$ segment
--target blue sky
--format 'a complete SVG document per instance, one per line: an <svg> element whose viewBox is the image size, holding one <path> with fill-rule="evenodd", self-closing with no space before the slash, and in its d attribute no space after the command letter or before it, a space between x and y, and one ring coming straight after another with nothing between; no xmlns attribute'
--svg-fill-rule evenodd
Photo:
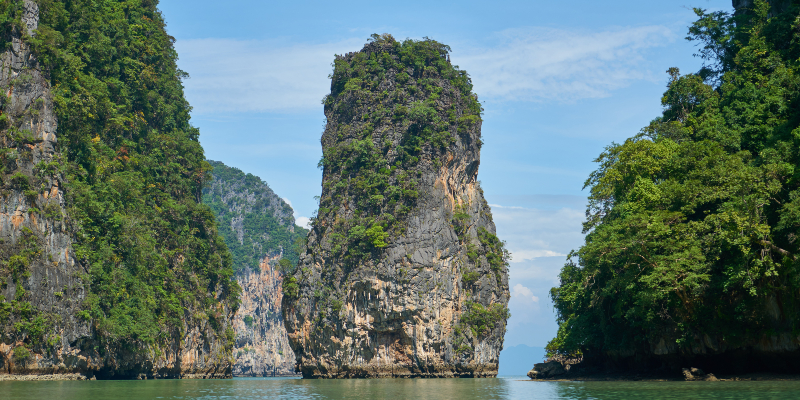
<svg viewBox="0 0 800 400"><path fill-rule="evenodd" d="M316 166L321 154L319 139L325 122L320 101L328 91L333 54L359 50L371 33L390 33L397 38L429 37L452 46L451 61L469 72L485 109L479 178L492 209L500 238L506 240L514 258L511 267L511 314L505 345L544 346L557 330L548 293L568 252L580 246L586 194L582 184L595 166L592 161L611 141L623 142L660 114L667 68L677 66L685 73L698 70L702 61L693 57L694 45L684 40L688 25L695 19L691 7L730 11L731 0L594 1L586 0L535 1L383 2L311 1L299 2L164 0L159 4L180 56L179 66L192 76L185 83L187 98L193 106L193 123L199 127L207 156L261 177L292 204L301 223L314 212L316 205L313 197L320 194L321 172Z"/></svg>

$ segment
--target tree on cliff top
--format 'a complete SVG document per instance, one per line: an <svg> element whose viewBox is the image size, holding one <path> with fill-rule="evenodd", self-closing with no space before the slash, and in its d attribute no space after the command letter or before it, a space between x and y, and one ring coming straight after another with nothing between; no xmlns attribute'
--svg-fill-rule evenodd
<svg viewBox="0 0 800 400"><path fill-rule="evenodd" d="M709 63L697 74L681 75L677 69L670 69L669 87L661 100L665 111L638 134L621 144L611 144L598 158L599 167L585 183L591 191L584 230L587 234L584 245L572 254L560 274L561 285L551 290L560 325L558 335L548 345L549 352L570 355L634 349L646 353L661 340L674 348L688 348L706 334L733 347L800 328L800 243L797 236L800 228L800 66L800 7L796 2L784 12L771 18L769 3L755 0L751 12L732 16L723 12L708 13L696 8L699 19L690 27L689 38L701 42L700 55Z"/></svg>

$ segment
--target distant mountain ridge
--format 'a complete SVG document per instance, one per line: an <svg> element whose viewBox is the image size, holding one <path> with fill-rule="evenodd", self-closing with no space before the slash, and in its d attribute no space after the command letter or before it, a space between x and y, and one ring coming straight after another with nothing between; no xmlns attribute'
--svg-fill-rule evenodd
<svg viewBox="0 0 800 400"><path fill-rule="evenodd" d="M208 160L213 168L213 179L203 191L203 202L211 208L217 218L219 231L228 245L233 259L234 272L240 272L244 267L257 268L265 256L280 254L294 263L297 263L297 253L293 247L296 239L307 236L307 230L296 225L291 206L273 191L266 182L255 176L232 167L227 166L221 162Z"/></svg>
<svg viewBox="0 0 800 400"><path fill-rule="evenodd" d="M220 233L230 250L233 260L234 277L242 289L239 308L233 319L235 342L233 350L234 362L232 372L234 376L278 376L294 374L294 354L289 344L281 316L282 284L283 276L278 266L281 259L287 259L295 265L297 258L294 242L307 236L307 230L295 225L292 208L286 201L272 191L268 184L255 176L217 161L208 161L213 168L212 173L213 179L203 191L203 202L211 208L217 219Z"/></svg>

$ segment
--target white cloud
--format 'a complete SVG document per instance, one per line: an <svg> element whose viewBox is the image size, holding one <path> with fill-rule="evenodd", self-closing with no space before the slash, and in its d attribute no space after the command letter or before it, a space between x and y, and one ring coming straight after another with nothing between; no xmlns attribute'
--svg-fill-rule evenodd
<svg viewBox="0 0 800 400"><path fill-rule="evenodd" d="M310 218L301 216L296 218L296 225L300 226L306 229L311 229L310 222Z"/></svg>
<svg viewBox="0 0 800 400"><path fill-rule="evenodd" d="M515 207L491 204L493 219L496 225L498 237L506 242L507 249L511 252L512 258L510 265L510 279L515 283L520 281L535 282L546 285L558 284L558 275L567 255L571 250L579 248L583 242L582 225L585 215L582 210L566 207L554 209ZM561 199L569 205L576 206L578 202L568 199Z"/></svg>
<svg viewBox="0 0 800 400"><path fill-rule="evenodd" d="M282 198L282 200L286 203L291 207L292 207L292 204L290 200L286 198Z"/></svg>
<svg viewBox="0 0 800 400"><path fill-rule="evenodd" d="M510 279L513 281L524 281L547 282L548 285L557 285L559 281L558 275L566 260L566 256L558 256L556 257L543 257L530 260L526 260L523 262L512 262L510 265Z"/></svg>
<svg viewBox="0 0 800 400"><path fill-rule="evenodd" d="M513 261L518 262L544 257L565 256L569 251L578 247L583 241L582 227L581 223L584 219L584 212L576 209L566 208L551 210L517 207L508 207L497 205L491 205L493 218L497 227L498 237L507 242L507 247L511 253Z"/></svg>
<svg viewBox="0 0 800 400"><path fill-rule="evenodd" d="M512 253L513 259L526 260L530 260L535 258L548 257L563 256L567 255L550 250L517 250Z"/></svg>
<svg viewBox="0 0 800 400"><path fill-rule="evenodd" d="M536 296L534 296L530 289L526 287L521 284L516 284L512 289L512 294L511 292L512 297L516 298L531 299L533 302L538 303L540 299Z"/></svg>
<svg viewBox="0 0 800 400"><path fill-rule="evenodd" d="M570 101L585 98L606 98L612 90L628 86L634 80L653 79L645 67L645 52L652 48L665 45L673 40L673 34L668 28L661 26L643 26L589 33L545 28L519 28L506 30L499 34L501 45L490 48L471 48L461 52L454 52L452 60L470 73L477 93L481 96L506 100L541 101L549 100Z"/></svg>
<svg viewBox="0 0 800 400"><path fill-rule="evenodd" d="M590 33L542 28L516 28L498 33L499 45L455 49L451 59L471 74L476 90L481 96L506 100L543 101L548 100L565 101L608 96L610 91L624 87L636 80L651 79L650 74L643 65L646 50L668 43L673 35L669 29L659 26L645 26ZM295 44L264 40L242 40L209 38L177 41L176 47L180 55L179 66L192 76L185 83L187 97L197 113L205 114L231 112L289 112L321 108L320 101L330 88L329 74L334 55L359 50L365 42L361 37L332 43L314 44Z"/></svg>

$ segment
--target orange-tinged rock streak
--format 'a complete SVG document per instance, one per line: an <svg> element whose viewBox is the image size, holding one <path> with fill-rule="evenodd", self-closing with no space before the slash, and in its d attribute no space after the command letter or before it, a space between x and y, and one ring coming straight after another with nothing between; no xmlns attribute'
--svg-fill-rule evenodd
<svg viewBox="0 0 800 400"><path fill-rule="evenodd" d="M281 313L282 289L282 274L275 267L280 255L266 256L261 262L258 270L246 269L237 275L236 280L242 288L241 305L233 319L233 327L237 334L233 352L235 359L232 372L236 376L283 376L294 375L295 356L289 344ZM253 320L248 325L244 319L249 316Z"/></svg>

